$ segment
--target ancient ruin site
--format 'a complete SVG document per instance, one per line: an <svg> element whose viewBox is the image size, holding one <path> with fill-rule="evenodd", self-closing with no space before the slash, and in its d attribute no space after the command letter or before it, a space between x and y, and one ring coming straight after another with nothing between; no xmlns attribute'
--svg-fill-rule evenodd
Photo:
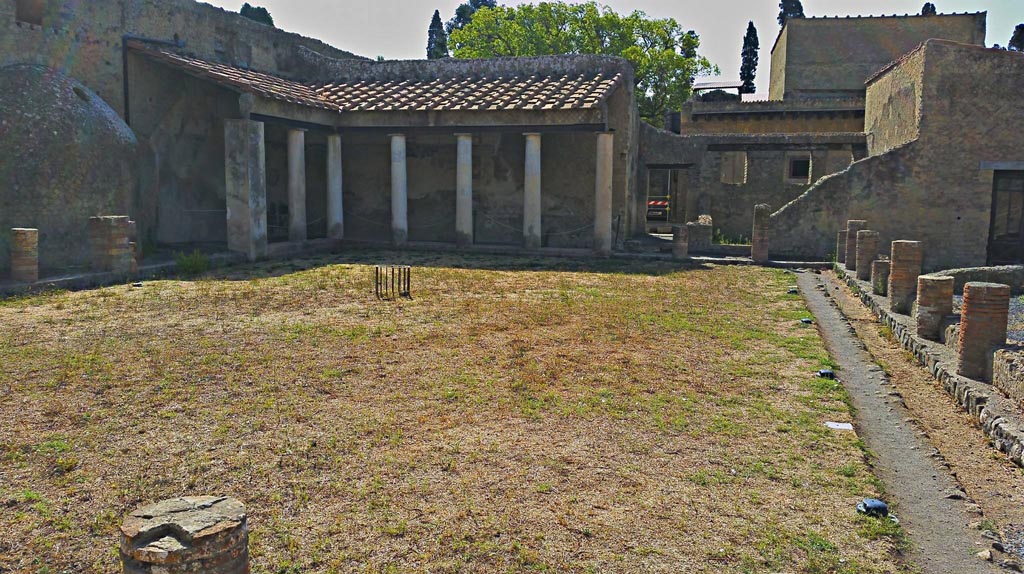
<svg viewBox="0 0 1024 574"><path fill-rule="evenodd" d="M0 574L611 573L995 574L1024 571L1024 113L1024 5L1014 0L823 0L715 3L617 0L583 3L476 0L357 2L265 0L263 7L217 0L0 0Z"/></svg>

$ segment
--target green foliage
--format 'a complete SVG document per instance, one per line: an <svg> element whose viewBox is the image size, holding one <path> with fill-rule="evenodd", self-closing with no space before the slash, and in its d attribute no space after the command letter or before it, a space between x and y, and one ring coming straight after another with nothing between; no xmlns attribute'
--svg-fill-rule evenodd
<svg viewBox="0 0 1024 574"><path fill-rule="evenodd" d="M781 0L779 5L780 9L778 20L780 26L784 26L787 20L791 18L804 18L805 16L802 5L800 0Z"/></svg>
<svg viewBox="0 0 1024 574"><path fill-rule="evenodd" d="M428 30L427 59L439 59L449 57L448 42L447 35L441 21L439 11L435 10L430 24Z"/></svg>
<svg viewBox="0 0 1024 574"><path fill-rule="evenodd" d="M207 255L195 249L192 253L188 254L181 252L175 254L175 260L178 273L184 276L191 276L200 274L206 272L210 267L210 262Z"/></svg>
<svg viewBox="0 0 1024 574"><path fill-rule="evenodd" d="M639 10L627 15L619 15L610 8L592 1L581 4L567 4L560 2L548 2L478 9L469 25L453 30L449 38L455 58L488 58L508 56L531 56L565 54L593 54L623 57L632 63L635 71L636 95L642 118L652 124L660 126L667 111L679 109L690 94L693 77L717 73L717 68L696 52L701 41L694 31L685 31L675 19L652 19Z"/></svg>
<svg viewBox="0 0 1024 574"><path fill-rule="evenodd" d="M741 89L741 93L754 93L756 73L759 59L759 41L757 31L752 21L750 21L744 38L741 55L742 59L740 71L740 79L743 85Z"/></svg>
<svg viewBox="0 0 1024 574"><path fill-rule="evenodd" d="M240 10L241 15L254 21L274 27L274 21L268 10L263 7L256 7L252 6L248 3L245 3Z"/></svg>
<svg viewBox="0 0 1024 574"><path fill-rule="evenodd" d="M930 2L926 2L923 7L921 13L922 16L932 16L937 15L937 10L935 4Z"/></svg>
<svg viewBox="0 0 1024 574"><path fill-rule="evenodd" d="M457 7L454 17L445 24L445 32L449 37L453 30L458 30L463 28L470 23L475 13L482 8L496 8L497 4L496 0L470 0L462 4Z"/></svg>
<svg viewBox="0 0 1024 574"><path fill-rule="evenodd" d="M1024 52L1024 23L1017 25L1007 47L1010 51L1020 51Z"/></svg>

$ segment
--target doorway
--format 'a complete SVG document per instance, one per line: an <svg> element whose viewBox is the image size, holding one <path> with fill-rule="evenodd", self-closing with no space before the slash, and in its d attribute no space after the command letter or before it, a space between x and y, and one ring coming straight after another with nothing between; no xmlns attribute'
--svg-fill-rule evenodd
<svg viewBox="0 0 1024 574"><path fill-rule="evenodd" d="M994 171L992 209L989 238L988 257L990 265L1024 263L1024 171Z"/></svg>

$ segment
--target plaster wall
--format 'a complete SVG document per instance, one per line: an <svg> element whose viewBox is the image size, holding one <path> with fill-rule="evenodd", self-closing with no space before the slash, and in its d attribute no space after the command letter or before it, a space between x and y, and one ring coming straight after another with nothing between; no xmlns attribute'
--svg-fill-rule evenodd
<svg viewBox="0 0 1024 574"><path fill-rule="evenodd" d="M865 120L864 132L868 134L869 155L877 155L914 140L918 137L920 128L921 100L923 93L924 71L924 51L918 49L903 59L900 64L871 82L867 88Z"/></svg>

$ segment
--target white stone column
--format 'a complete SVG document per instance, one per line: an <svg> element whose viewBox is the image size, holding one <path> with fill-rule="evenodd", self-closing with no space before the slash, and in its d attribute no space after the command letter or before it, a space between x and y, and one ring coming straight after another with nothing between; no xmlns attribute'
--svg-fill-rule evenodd
<svg viewBox="0 0 1024 574"><path fill-rule="evenodd" d="M456 215L456 240L458 245L463 246L472 245L474 241L473 236L474 227L473 218L473 191L472 184L473 180L472 149L473 142L472 134L464 133L455 134L457 138L457 166Z"/></svg>
<svg viewBox="0 0 1024 574"><path fill-rule="evenodd" d="M527 249L535 249L541 247L542 229L541 178L541 133L525 133L526 142L524 192L524 204L523 223L524 245Z"/></svg>
<svg viewBox="0 0 1024 574"><path fill-rule="evenodd" d="M392 225L393 243L397 246L403 246L408 240L408 201L406 151L406 136L402 134L391 134L391 180L392 202Z"/></svg>
<svg viewBox="0 0 1024 574"><path fill-rule="evenodd" d="M327 140L327 234L330 239L344 239L342 150L342 140L339 134L329 134Z"/></svg>
<svg viewBox="0 0 1024 574"><path fill-rule="evenodd" d="M610 255L612 250L612 225L613 161L614 135L609 132L597 134L596 159L595 205L594 236L594 251L601 255Z"/></svg>
<svg viewBox="0 0 1024 574"><path fill-rule="evenodd" d="M225 170L227 226L227 244L230 251L243 253L251 261L267 256L266 186L264 124L259 121L225 119Z"/></svg>
<svg viewBox="0 0 1024 574"><path fill-rule="evenodd" d="M289 129L288 134L288 201L289 223L289 242L305 241L307 236L305 151L305 131L300 129Z"/></svg>

